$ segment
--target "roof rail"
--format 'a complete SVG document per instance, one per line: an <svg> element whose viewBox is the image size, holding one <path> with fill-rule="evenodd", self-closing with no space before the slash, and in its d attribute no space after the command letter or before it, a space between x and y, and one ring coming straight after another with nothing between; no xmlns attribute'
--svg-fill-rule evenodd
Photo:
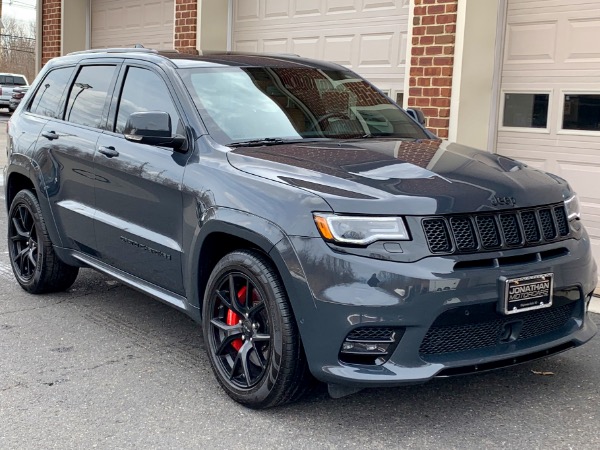
<svg viewBox="0 0 600 450"><path fill-rule="evenodd" d="M131 52L146 53L158 53L157 50L144 48L104 48L102 49L94 49L72 52L68 53L68 55L90 54L101 53L127 53Z"/></svg>

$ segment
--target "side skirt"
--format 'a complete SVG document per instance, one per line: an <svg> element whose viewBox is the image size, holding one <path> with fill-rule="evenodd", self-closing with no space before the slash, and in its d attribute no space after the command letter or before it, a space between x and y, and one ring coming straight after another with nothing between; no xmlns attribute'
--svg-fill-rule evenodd
<svg viewBox="0 0 600 450"><path fill-rule="evenodd" d="M144 293L193 317L193 314L190 314L190 309L186 298L122 271L95 259L87 255L77 252L72 252L72 257L80 261L85 265L97 270L110 276L139 291Z"/></svg>

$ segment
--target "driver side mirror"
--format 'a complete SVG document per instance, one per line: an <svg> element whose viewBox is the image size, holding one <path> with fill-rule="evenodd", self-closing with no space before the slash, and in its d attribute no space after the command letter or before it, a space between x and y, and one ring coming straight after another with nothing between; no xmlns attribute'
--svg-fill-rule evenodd
<svg viewBox="0 0 600 450"><path fill-rule="evenodd" d="M159 146L171 148L177 151L183 151L187 150L187 141L185 137L180 135L172 136L172 128L170 115L166 112L158 111L133 112L127 120L124 131L124 137L128 140L154 146Z"/></svg>
<svg viewBox="0 0 600 450"><path fill-rule="evenodd" d="M425 126L426 125L426 121L425 117L423 113L420 109L412 108L410 108L405 110L416 122L423 126Z"/></svg>

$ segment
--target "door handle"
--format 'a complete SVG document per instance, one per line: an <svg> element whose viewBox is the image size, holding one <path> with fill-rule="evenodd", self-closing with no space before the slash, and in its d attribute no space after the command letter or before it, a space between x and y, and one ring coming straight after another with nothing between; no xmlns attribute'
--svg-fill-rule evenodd
<svg viewBox="0 0 600 450"><path fill-rule="evenodd" d="M114 147L110 146L111 147L99 146L98 151L107 157L110 158L119 156L119 153Z"/></svg>
<svg viewBox="0 0 600 450"><path fill-rule="evenodd" d="M42 136L50 140L54 140L59 138L59 135L54 131L44 131L43 133L42 131Z"/></svg>

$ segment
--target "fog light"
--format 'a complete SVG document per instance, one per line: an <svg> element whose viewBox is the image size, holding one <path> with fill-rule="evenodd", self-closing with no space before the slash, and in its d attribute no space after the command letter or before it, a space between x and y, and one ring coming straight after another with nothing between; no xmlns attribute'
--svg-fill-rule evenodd
<svg viewBox="0 0 600 450"><path fill-rule="evenodd" d="M342 362L357 364L367 364L369 365L382 364L388 360L404 332L404 328L364 327L353 330L349 333L342 344L339 357Z"/></svg>

